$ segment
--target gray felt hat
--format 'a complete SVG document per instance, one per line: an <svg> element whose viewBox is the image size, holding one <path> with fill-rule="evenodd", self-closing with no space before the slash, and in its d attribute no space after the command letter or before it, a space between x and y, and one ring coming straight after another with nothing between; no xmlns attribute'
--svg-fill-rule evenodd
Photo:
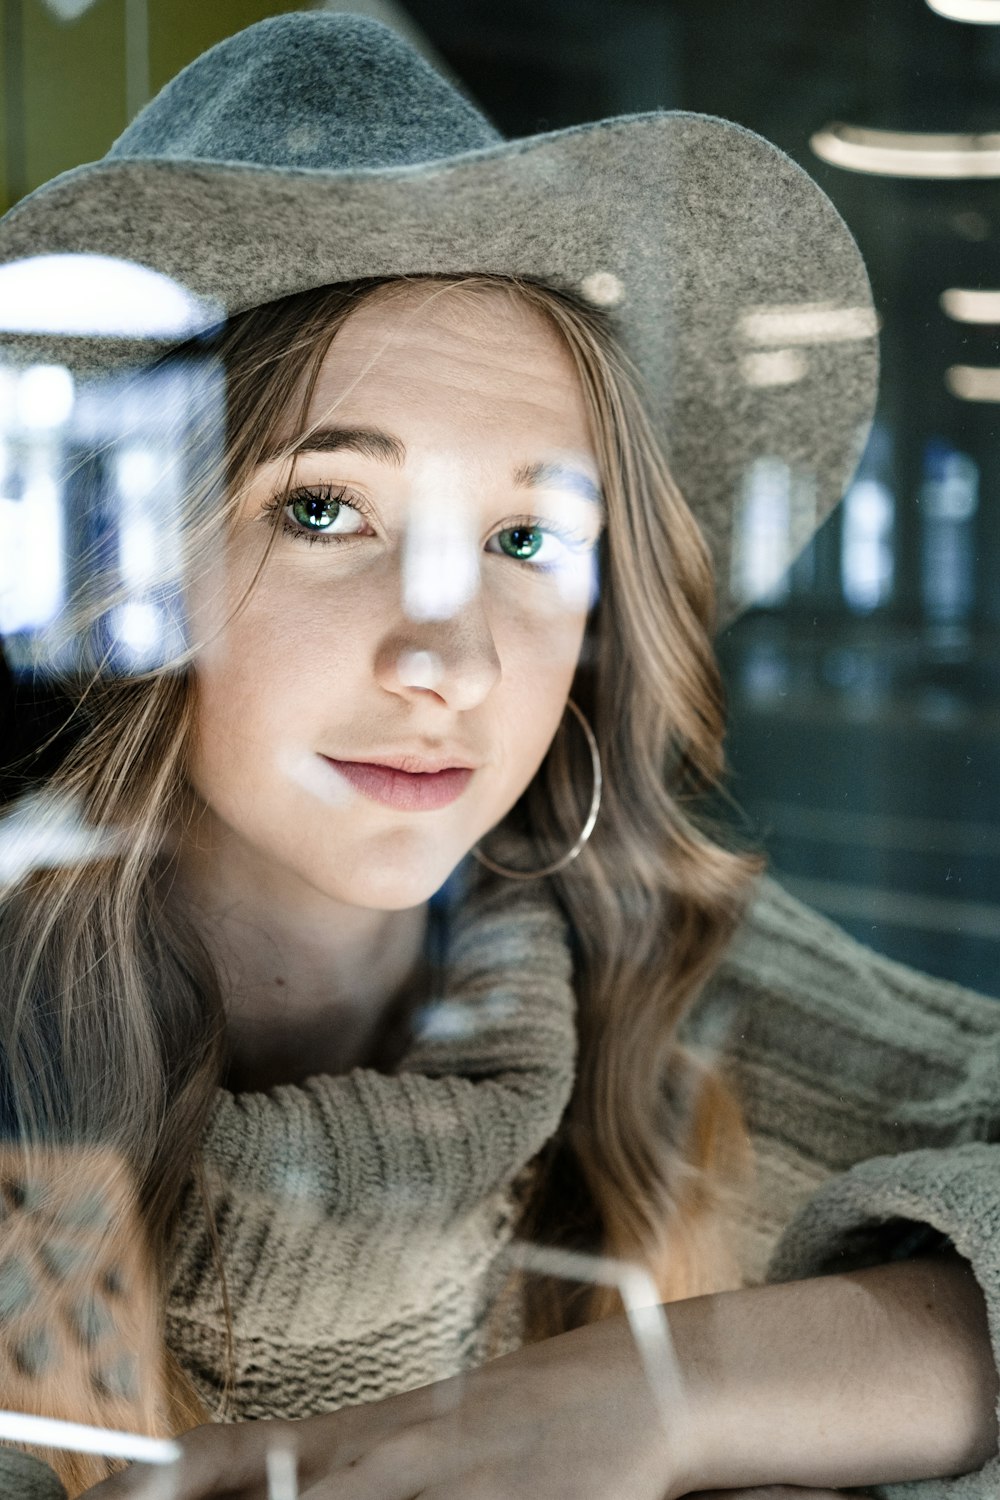
<svg viewBox="0 0 1000 1500"><path fill-rule="evenodd" d="M310 287L377 275L478 271L531 278L578 294L604 308L641 375L657 434L716 557L723 619L749 600L745 583L729 598L734 529L755 483L777 494L786 523L774 535L777 564L790 560L839 498L855 467L870 423L877 373L876 325L865 268L851 235L826 196L798 166L758 135L715 117L672 111L626 116L509 142L392 30L360 16L318 11L278 15L229 38L194 61L161 91L100 160L60 175L22 200L0 222L0 265L26 257L76 252L124 258L166 274L228 314ZM73 362L73 342L5 336L0 351L30 348ZM107 367L135 356L134 347L108 339L97 357Z"/></svg>

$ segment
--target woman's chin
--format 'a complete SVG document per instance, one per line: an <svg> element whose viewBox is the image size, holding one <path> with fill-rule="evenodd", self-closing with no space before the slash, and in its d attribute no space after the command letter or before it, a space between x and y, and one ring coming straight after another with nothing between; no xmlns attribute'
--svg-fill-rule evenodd
<svg viewBox="0 0 1000 1500"><path fill-rule="evenodd" d="M379 847L356 853L351 863L349 879L345 880L343 867L330 873L329 893L353 906L387 911L408 909L423 904L438 891L469 851L466 847L411 847L404 849Z"/></svg>

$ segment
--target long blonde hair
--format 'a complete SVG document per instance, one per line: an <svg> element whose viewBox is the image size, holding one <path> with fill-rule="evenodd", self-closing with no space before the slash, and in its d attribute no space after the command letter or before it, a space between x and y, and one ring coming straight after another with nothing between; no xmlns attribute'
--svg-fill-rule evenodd
<svg viewBox="0 0 1000 1500"><path fill-rule="evenodd" d="M684 1048L678 1031L738 922L755 862L722 846L698 821L697 807L722 774L723 711L713 649L713 577L705 543L656 446L634 379L601 316L561 293L530 283L479 276L434 279L474 296L486 288L524 299L556 326L574 361L587 403L609 515L601 588L573 692L595 727L604 767L606 792L597 830L576 863L552 881L575 936L580 1038L579 1078L561 1130L542 1159L526 1211L526 1231L546 1243L604 1252L647 1265L667 1300L733 1284L736 1272L725 1254L724 1213L745 1164L745 1138L738 1107L712 1065ZM195 715L191 665L174 672L81 685L75 716L79 737L46 790L78 799L92 826L128 829L128 842L108 857L34 871L0 899L3 1082L24 1139L97 1143L121 1152L132 1167L165 1301L174 1228L182 1196L197 1176L201 1140L221 1073L224 1017L219 983L207 953L169 908L170 832L187 814L186 757ZM234 317L218 337L216 352L227 373L227 503L235 501L297 396L303 420L324 354L349 313L392 282L376 281L303 292ZM585 750L560 734L521 805L542 846L560 850L573 840L586 814L590 772ZM609 1297L552 1284L531 1296L530 1332L538 1337L611 1310ZM177 1365L168 1359L172 1400L167 1425L186 1426L201 1418L198 1401ZM99 1476L91 1466L67 1461L62 1476L74 1492Z"/></svg>

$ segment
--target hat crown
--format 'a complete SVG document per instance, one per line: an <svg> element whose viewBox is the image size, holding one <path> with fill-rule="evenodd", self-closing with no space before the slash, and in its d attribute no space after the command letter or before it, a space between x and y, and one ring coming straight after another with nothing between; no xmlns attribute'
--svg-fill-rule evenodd
<svg viewBox="0 0 1000 1500"><path fill-rule="evenodd" d="M486 119L393 30L367 17L342 13L300 12L272 17L224 40L183 69L136 117L109 150L106 159L165 157L190 161L248 163L285 169L300 167L342 172L414 165L496 144L502 139Z"/></svg>

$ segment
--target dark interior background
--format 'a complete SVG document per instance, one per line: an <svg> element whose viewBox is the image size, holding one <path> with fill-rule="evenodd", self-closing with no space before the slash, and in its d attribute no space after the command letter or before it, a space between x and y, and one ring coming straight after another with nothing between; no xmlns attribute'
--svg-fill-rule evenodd
<svg viewBox="0 0 1000 1500"><path fill-rule="evenodd" d="M950 365L1000 366L997 326L956 323L940 307L944 289L1000 287L1000 176L937 181L874 175L828 166L813 153L810 137L830 121L907 132L1000 132L1000 25L962 23L936 15L924 0L585 0L408 0L404 11L375 1L352 6L413 25L507 135L528 134L609 115L660 108L693 109L734 119L776 142L823 185L854 232L869 265L882 324L883 383L878 419L855 489L767 604L742 617L720 641L731 706L730 752L734 791L786 884L872 945L926 969L1000 995L1000 663L1000 513L996 401L959 400L945 384ZM2 190L8 203L55 171L100 154L143 98L204 46L272 11L297 7L223 0L209 7L141 0L76 0L75 16L52 0L2 0Z"/></svg>

